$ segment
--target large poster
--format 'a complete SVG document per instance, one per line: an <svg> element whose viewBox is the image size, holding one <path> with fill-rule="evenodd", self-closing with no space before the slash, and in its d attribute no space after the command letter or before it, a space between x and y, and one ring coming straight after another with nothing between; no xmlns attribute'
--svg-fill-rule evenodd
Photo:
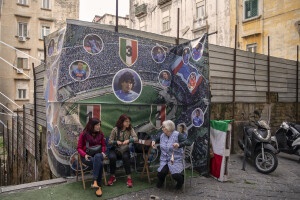
<svg viewBox="0 0 300 200"><path fill-rule="evenodd" d="M68 176L72 174L75 168L77 159L74 155L77 145L78 138L89 118L94 117L101 119L102 125L101 129L108 138L117 120L121 114L128 114L132 119L132 124L136 132L146 132L154 137L162 133L162 122L168 119L173 121L178 129L186 133L188 140L195 143L193 154L193 162L195 169L201 173L207 173L207 162L209 134L209 82L208 47L207 34L199 39L176 46L176 45L132 35L118 33L92 27L88 23L83 26L68 24L66 28L49 35L46 40L47 50L47 69L45 85L45 98L47 102L46 114L47 118L47 138L49 163L52 171L56 176Z"/></svg>

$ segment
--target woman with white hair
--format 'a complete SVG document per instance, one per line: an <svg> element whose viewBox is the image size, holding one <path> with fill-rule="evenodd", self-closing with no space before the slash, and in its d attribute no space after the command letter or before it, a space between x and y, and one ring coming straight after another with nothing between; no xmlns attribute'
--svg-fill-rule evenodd
<svg viewBox="0 0 300 200"><path fill-rule="evenodd" d="M158 169L158 180L157 187L160 188L163 184L166 177L169 171L172 175L172 178L177 181L176 189L181 189L184 182L184 176L182 173L183 169L183 165L182 161L183 157L183 147L187 145L187 141L182 134L175 130L175 124L171 120L167 120L163 122L162 130L163 128L163 133L156 141L152 140L152 147L154 147L157 142L160 142L161 155L160 156L160 166Z"/></svg>

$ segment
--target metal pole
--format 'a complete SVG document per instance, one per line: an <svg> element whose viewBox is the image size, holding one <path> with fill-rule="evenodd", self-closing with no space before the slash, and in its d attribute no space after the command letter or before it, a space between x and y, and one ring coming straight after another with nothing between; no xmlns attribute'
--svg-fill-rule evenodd
<svg viewBox="0 0 300 200"><path fill-rule="evenodd" d="M115 32L118 32L118 0L116 0L116 21Z"/></svg>
<svg viewBox="0 0 300 200"><path fill-rule="evenodd" d="M299 47L297 44L297 61L296 76L296 122L299 122L298 115L299 117L298 111L299 113L298 106L299 100L298 102L299 96L298 97L299 93Z"/></svg>
<svg viewBox="0 0 300 200"><path fill-rule="evenodd" d="M25 125L26 121L25 112L25 106L23 103L23 158L22 163L23 169L24 171L25 167L25 159L26 161L25 154L26 150L25 145ZM23 171L22 176L22 185L24 182L25 176L25 172Z"/></svg>
<svg viewBox="0 0 300 200"><path fill-rule="evenodd" d="M0 186L2 186L2 161L0 156Z"/></svg>
<svg viewBox="0 0 300 200"><path fill-rule="evenodd" d="M232 117L233 119L234 120L235 116L235 107L236 99L235 101L236 89L236 60L237 44L237 25L235 25L235 41L234 56L234 60L233 77L233 94L232 111ZM232 126L232 132L231 143L232 147L231 148L231 152L234 152L234 147L235 147L234 143L235 137L235 122L236 121L233 121Z"/></svg>
<svg viewBox="0 0 300 200"><path fill-rule="evenodd" d="M6 166L5 158L6 160L5 156L5 152L6 146L9 147L9 145L5 144L5 139L4 124L3 126L3 147L4 157L3 161L4 165L3 172L3 184L4 186L6 182L5 179L5 164ZM6 157L9 157L9 153L8 156ZM8 123L7 126L8 128ZM8 137L8 132L7 135ZM0 166L1 168L1 164Z"/></svg>
<svg viewBox="0 0 300 200"><path fill-rule="evenodd" d="M179 45L179 33L180 19L180 8L178 8L177 17L177 35L176 44Z"/></svg>
<svg viewBox="0 0 300 200"><path fill-rule="evenodd" d="M11 175L11 180L10 178L11 184L13 184L13 180L14 168L14 161L15 157L14 152L14 117L12 117L12 159L11 166L12 164L11 168L11 172L12 170Z"/></svg>
<svg viewBox="0 0 300 200"><path fill-rule="evenodd" d="M269 100L271 100L270 97L270 38L268 35L268 103L269 105L271 101Z"/></svg>
<svg viewBox="0 0 300 200"><path fill-rule="evenodd" d="M17 178L16 183L19 184L18 178L19 166L19 111L17 108L17 139L16 137L17 141L17 145L16 156L17 162L16 160L17 166Z"/></svg>
<svg viewBox="0 0 300 200"><path fill-rule="evenodd" d="M36 114L37 116L36 106L37 108L36 103L36 77L35 72L34 63L32 63L33 76L34 80L33 89L33 96L34 100L33 98L34 104L34 149L35 153L34 151L35 160L39 159L38 158L37 154L38 152L38 146L37 129L37 118Z"/></svg>
<svg viewBox="0 0 300 200"><path fill-rule="evenodd" d="M8 154L7 158L7 162L10 167L11 161L12 160L10 154L11 156L10 151L10 140L9 131L8 120L7 123L7 156ZM10 168L9 167L7 171L9 172L6 174L10 174ZM5 167L4 169L4 183L5 181ZM7 181L6 183L10 181L10 180L7 175ZM4 161L4 167L5 165L5 159Z"/></svg>

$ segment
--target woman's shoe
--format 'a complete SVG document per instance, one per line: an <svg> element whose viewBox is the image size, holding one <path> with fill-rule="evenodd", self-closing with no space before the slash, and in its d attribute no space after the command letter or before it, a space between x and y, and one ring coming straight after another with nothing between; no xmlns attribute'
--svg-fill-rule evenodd
<svg viewBox="0 0 300 200"><path fill-rule="evenodd" d="M113 185L113 184L116 180L115 176L111 176L108 182L109 187L110 186Z"/></svg>
<svg viewBox="0 0 300 200"><path fill-rule="evenodd" d="M98 191L97 189L96 194L97 197L101 197L102 196L102 192L101 187L98 187Z"/></svg>
<svg viewBox="0 0 300 200"><path fill-rule="evenodd" d="M127 187L131 188L133 186L132 181L132 179L128 178L127 181Z"/></svg>
<svg viewBox="0 0 300 200"><path fill-rule="evenodd" d="M96 180L94 180L94 181L91 185L91 189L98 189L99 188L98 184Z"/></svg>

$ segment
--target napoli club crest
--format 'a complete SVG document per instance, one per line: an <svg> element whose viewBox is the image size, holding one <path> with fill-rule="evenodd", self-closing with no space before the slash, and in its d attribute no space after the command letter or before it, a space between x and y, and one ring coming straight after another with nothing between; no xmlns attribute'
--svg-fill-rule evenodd
<svg viewBox="0 0 300 200"><path fill-rule="evenodd" d="M139 41L126 38L121 38L120 36L119 41L119 54L122 61L128 66L132 66L136 61L138 57L138 42Z"/></svg>

